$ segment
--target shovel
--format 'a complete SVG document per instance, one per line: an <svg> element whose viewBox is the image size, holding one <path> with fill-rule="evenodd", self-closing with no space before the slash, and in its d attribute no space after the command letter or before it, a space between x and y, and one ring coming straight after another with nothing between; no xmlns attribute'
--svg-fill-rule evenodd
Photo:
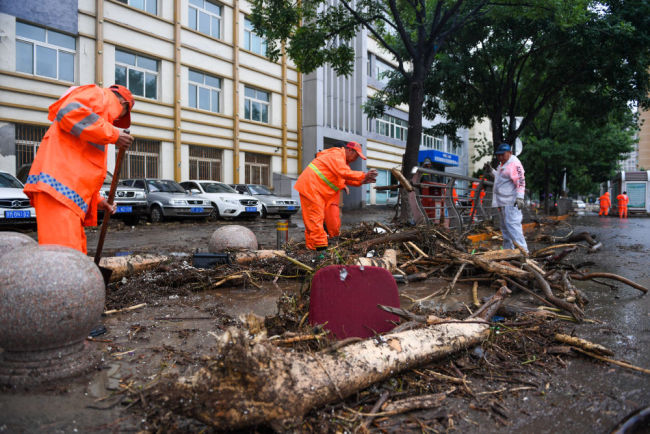
<svg viewBox="0 0 650 434"><path fill-rule="evenodd" d="M104 279L105 285L108 285L112 273L112 269L100 266L99 264L109 221L111 216L111 212L105 211L102 223L100 234L96 251L94 261L99 268ZM108 203L112 205L113 204L123 157L125 151L123 148L119 148L108 198ZM124 131L128 133L130 131L126 130Z"/></svg>

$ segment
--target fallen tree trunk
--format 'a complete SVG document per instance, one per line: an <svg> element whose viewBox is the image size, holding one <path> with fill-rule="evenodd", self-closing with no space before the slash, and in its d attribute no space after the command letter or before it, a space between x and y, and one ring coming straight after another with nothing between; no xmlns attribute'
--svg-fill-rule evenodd
<svg viewBox="0 0 650 434"><path fill-rule="evenodd" d="M133 273L154 268L168 260L167 256L147 254L141 255L132 255L112 257L104 257L100 259L99 265L112 270L111 281L115 281Z"/></svg>
<svg viewBox="0 0 650 434"><path fill-rule="evenodd" d="M296 354L265 342L253 343L248 335L239 329L230 328L219 339L217 352L220 356L190 377L182 377L175 381L161 383L150 396L172 411L194 418L219 429L234 429L263 424L271 425L278 430L284 430L288 423L296 422L311 409L339 400L398 373L449 355L480 342L489 336L489 325L481 323L447 323L420 329L384 335L381 339L369 339L345 347L333 354Z"/></svg>
<svg viewBox="0 0 650 434"><path fill-rule="evenodd" d="M389 234L372 239L359 243L359 249L365 250L372 246L379 244L391 243L395 243L407 241L415 241L419 239L421 235L419 231L415 230L407 231Z"/></svg>
<svg viewBox="0 0 650 434"><path fill-rule="evenodd" d="M286 251L282 250L253 250L251 251L238 252L234 254L234 262L240 265L245 265L261 260L269 259L277 257L282 257L286 256Z"/></svg>
<svg viewBox="0 0 650 434"><path fill-rule="evenodd" d="M397 266L397 251L393 249L386 249L382 258L366 257L362 257L358 258L356 264L362 266L374 266L382 268L392 272Z"/></svg>

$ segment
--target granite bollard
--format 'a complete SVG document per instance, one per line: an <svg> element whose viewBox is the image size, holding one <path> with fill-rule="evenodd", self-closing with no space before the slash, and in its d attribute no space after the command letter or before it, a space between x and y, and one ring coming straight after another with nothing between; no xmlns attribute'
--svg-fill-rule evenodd
<svg viewBox="0 0 650 434"><path fill-rule="evenodd" d="M222 252L227 249L235 249L258 250L258 242L254 233L249 229L243 226L237 225L227 225L220 227L213 232L209 242L209 252L216 253Z"/></svg>
<svg viewBox="0 0 650 434"><path fill-rule="evenodd" d="M14 249L24 246L36 246L37 242L30 237L24 234L18 232L6 231L0 231L0 257Z"/></svg>
<svg viewBox="0 0 650 434"><path fill-rule="evenodd" d="M96 361L97 355L90 351L85 340L91 330L99 323L105 300L105 287L101 273L90 257L70 248L53 245L18 247L0 258L0 345L4 350L0 355L0 383L17 386L34 384L75 375L90 369Z"/></svg>

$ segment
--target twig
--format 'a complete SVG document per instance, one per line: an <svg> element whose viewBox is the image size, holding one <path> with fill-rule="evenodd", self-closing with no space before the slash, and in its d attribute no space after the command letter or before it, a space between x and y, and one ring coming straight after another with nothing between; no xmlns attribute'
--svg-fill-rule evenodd
<svg viewBox="0 0 650 434"><path fill-rule="evenodd" d="M575 350L579 352L599 360L614 364L623 367L641 372L646 374L650 374L650 370L633 365L626 362L613 359L595 354L577 347L571 347Z"/></svg>
<svg viewBox="0 0 650 434"><path fill-rule="evenodd" d="M143 307L147 305L146 303L142 303L136 305L124 308L118 309L114 309L103 312L102 316L103 315L105 316L114 314L124 312L135 310Z"/></svg>
<svg viewBox="0 0 650 434"><path fill-rule="evenodd" d="M419 254L420 255L425 258L429 258L429 255L428 255L423 251L414 243L411 241L407 241L409 242L404 243L410 245L413 249L417 251Z"/></svg>
<svg viewBox="0 0 650 434"><path fill-rule="evenodd" d="M223 278L217 282L213 284L213 287L217 287L220 286L226 282L232 280L245 277L241 274L237 273L238 274L232 274L227 276Z"/></svg>
<svg viewBox="0 0 650 434"><path fill-rule="evenodd" d="M530 290L513 279L507 276L503 276L504 279L509 283L526 292L546 305L553 308L553 304L547 300Z"/></svg>
<svg viewBox="0 0 650 434"><path fill-rule="evenodd" d="M553 295L552 291L548 283L541 274L528 264L524 264L522 267L532 273L549 301L555 305L569 312L580 322L584 316L584 312L577 306Z"/></svg>
<svg viewBox="0 0 650 434"><path fill-rule="evenodd" d="M283 258L288 260L294 264L302 268L311 273L315 270L311 267L295 259L283 254L278 254L278 256L283 257Z"/></svg>
<svg viewBox="0 0 650 434"><path fill-rule="evenodd" d="M524 390L532 390L537 389L536 387L528 386L520 386L522 387L517 387L509 389L507 388L503 388L498 390L492 391L486 391L477 393L476 395L482 395L497 394L505 392L512 392Z"/></svg>
<svg viewBox="0 0 650 434"><path fill-rule="evenodd" d="M466 263L462 263L457 272L454 278L451 283L448 287L444 294L443 293L442 299L444 299L454 287L458 278L464 269L467 264Z"/></svg>
<svg viewBox="0 0 650 434"><path fill-rule="evenodd" d="M480 302L478 298L478 292L477 294L478 285L478 281L474 281L472 291L473 303L475 307L479 307L480 306Z"/></svg>
<svg viewBox="0 0 650 434"><path fill-rule="evenodd" d="M612 273L598 272L585 274L577 273L573 273L569 276L573 279L580 280L586 280L596 278L607 278L617 280L630 286L643 292L643 293L647 293L648 289L637 283L630 280L626 278Z"/></svg>
<svg viewBox="0 0 650 434"><path fill-rule="evenodd" d="M560 342L592 352L597 354L607 356L611 356L615 354L610 350L601 345L588 341L584 339L571 336L564 334L557 333L554 337L556 341Z"/></svg>
<svg viewBox="0 0 650 434"><path fill-rule="evenodd" d="M455 377L450 376L433 371L427 369L425 373L414 369L413 371L419 375L426 376L430 376L439 380L451 382L457 384L471 384L471 381L465 380Z"/></svg>
<svg viewBox="0 0 650 434"><path fill-rule="evenodd" d="M370 412L372 414L377 412L381 407L385 403L389 396L389 392L385 390L372 408ZM359 428L361 432L367 432L367 427L371 424L374 419L374 416L367 416L365 420L361 424Z"/></svg>
<svg viewBox="0 0 650 434"><path fill-rule="evenodd" d="M280 340L274 340L273 343L277 345L284 345L313 340L319 340L324 338L328 333L322 333L317 335L312 334L310 335L306 335L296 336Z"/></svg>

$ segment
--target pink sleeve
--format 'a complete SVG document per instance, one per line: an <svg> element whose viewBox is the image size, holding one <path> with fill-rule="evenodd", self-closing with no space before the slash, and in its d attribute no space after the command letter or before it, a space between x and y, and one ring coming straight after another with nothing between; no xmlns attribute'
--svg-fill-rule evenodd
<svg viewBox="0 0 650 434"><path fill-rule="evenodd" d="M525 194L525 178L524 171L523 167L520 162L513 162L509 168L509 175L512 181L516 187L517 198L524 198Z"/></svg>

